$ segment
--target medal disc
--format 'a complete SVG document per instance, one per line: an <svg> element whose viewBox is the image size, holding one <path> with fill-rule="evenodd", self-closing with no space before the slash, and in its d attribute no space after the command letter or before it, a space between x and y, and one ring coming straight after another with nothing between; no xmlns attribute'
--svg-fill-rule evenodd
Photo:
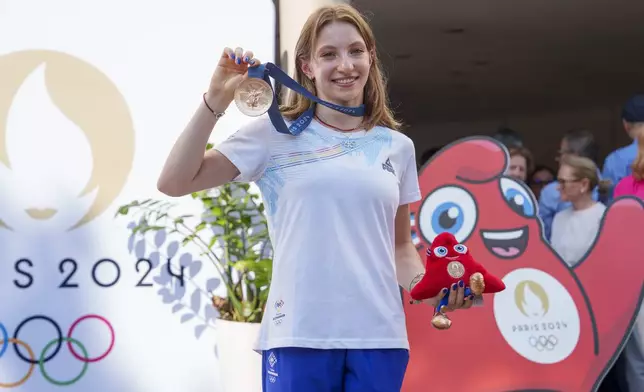
<svg viewBox="0 0 644 392"><path fill-rule="evenodd" d="M271 105L273 100L273 91L270 85L262 79L254 78L248 78L239 85L235 91L234 96L234 100L239 110L245 115L254 117L259 116L267 112Z"/></svg>

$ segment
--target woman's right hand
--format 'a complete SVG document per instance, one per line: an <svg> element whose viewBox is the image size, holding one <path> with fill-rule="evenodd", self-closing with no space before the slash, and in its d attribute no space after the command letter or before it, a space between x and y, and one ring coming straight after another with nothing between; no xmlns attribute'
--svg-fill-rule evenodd
<svg viewBox="0 0 644 392"><path fill-rule="evenodd" d="M210 85L206 97L206 99L212 109L218 112L223 112L233 100L235 90L241 82L247 78L248 68L260 65L260 61L255 58L252 51L246 51L238 47L234 51L229 48L225 48L221 55L215 71L211 79Z"/></svg>

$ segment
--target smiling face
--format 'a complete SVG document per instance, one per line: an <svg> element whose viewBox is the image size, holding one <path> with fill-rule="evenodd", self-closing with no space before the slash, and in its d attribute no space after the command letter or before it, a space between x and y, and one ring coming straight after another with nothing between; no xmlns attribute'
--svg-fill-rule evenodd
<svg viewBox="0 0 644 392"><path fill-rule="evenodd" d="M427 252L431 259L435 261L443 260L452 261L461 259L461 257L468 254L468 248L464 245L459 243L451 233L447 232L443 232L436 237L432 243L429 250Z"/></svg>
<svg viewBox="0 0 644 392"><path fill-rule="evenodd" d="M309 60L302 62L302 70L306 76L314 81L318 96L324 100L347 106L357 106L363 103L364 88L368 78L371 64L371 56L363 38L355 26L346 22L334 21L321 28Z"/></svg>
<svg viewBox="0 0 644 392"><path fill-rule="evenodd" d="M510 164L507 173L507 175L511 177L519 180L525 182L527 178L527 162L526 158L520 155L513 155L510 160Z"/></svg>
<svg viewBox="0 0 644 392"><path fill-rule="evenodd" d="M531 242L538 242L541 234L541 227L537 218L537 204L534 196L526 185L512 178L503 175L507 166L507 156L500 146L486 140L476 140L458 144L439 153L421 174L421 192L426 196L418 207L416 226L418 233L427 243L431 243L441 232L451 232L459 243L465 243L478 254L483 254L481 248L485 248L488 254L499 260L510 260L517 259L528 249ZM477 156L476 164L471 166L461 164L463 156Z"/></svg>

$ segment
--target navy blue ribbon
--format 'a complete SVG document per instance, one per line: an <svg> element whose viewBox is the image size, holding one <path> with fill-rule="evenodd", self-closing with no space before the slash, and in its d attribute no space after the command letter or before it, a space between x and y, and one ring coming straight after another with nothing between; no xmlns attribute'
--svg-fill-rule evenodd
<svg viewBox="0 0 644 392"><path fill-rule="evenodd" d="M302 95L310 100L335 110L352 116L359 117L363 116L365 112L365 106L361 105L357 107L347 107L335 104L322 100L313 94L290 77L278 67L270 62L256 67L248 67L248 74L249 77L262 79L272 86L269 78L271 77L284 86ZM285 134L298 135L310 124L314 117L315 111L315 105L313 105L298 118L288 127L287 126L279 110L278 100L273 90L273 100L268 112L269 117L278 132Z"/></svg>

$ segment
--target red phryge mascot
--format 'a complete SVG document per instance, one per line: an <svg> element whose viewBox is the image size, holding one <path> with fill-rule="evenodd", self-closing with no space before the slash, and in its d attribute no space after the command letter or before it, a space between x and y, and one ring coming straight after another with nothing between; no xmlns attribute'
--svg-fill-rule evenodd
<svg viewBox="0 0 644 392"><path fill-rule="evenodd" d="M448 288L455 284L462 284L466 285L464 292L466 297L472 295L479 296L485 293L496 293L505 290L505 284L497 277L491 274L471 256L467 246L458 242L452 233L444 232L436 237L427 251L426 271L423 277L412 289L410 295L413 300L420 301L434 297L444 288ZM444 296L437 306L431 324L438 329L448 329L451 325L451 321L444 313L444 308L448 302L448 296Z"/></svg>

